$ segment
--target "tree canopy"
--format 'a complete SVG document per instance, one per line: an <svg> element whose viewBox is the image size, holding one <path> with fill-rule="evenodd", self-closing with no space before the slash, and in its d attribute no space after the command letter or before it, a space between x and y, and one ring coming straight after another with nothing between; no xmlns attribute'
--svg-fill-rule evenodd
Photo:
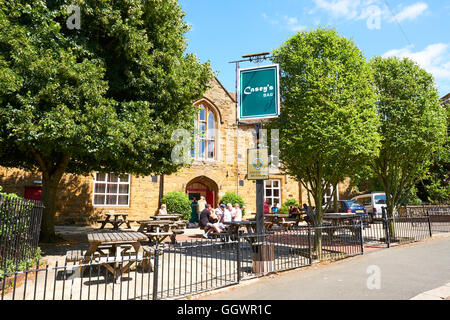
<svg viewBox="0 0 450 320"><path fill-rule="evenodd" d="M300 181L313 199L316 207L315 224L322 224L322 200L326 190L348 177L352 177L365 168L370 158L376 156L380 138L377 133L378 119L376 112L376 97L371 69L360 51L352 41L338 35L334 29L320 29L300 32L274 51L274 61L281 64L282 118L271 122L270 127L279 129L280 145L280 158L283 171Z"/></svg>
<svg viewBox="0 0 450 320"><path fill-rule="evenodd" d="M377 57L371 60L371 65L374 71L375 79L379 100L377 104L380 121L381 148L379 156L373 158L373 169L387 195L387 212L390 217L396 208L410 195L410 191L420 179L424 177L438 151L442 153L442 148L446 134L446 117L444 109L441 105L433 76L420 67L410 59L388 58Z"/></svg>
<svg viewBox="0 0 450 320"><path fill-rule="evenodd" d="M180 167L171 161L171 152L176 142L171 140L172 131L179 128L191 130L196 110L192 103L203 95L212 76L209 63L201 64L194 54L185 54L186 42L184 35L189 28L183 20L184 15L176 0L123 0L115 1L53 0L0 1L0 116L0 165L30 170L38 168L43 174L43 200L45 207L42 231L47 238L53 235L53 222L56 188L64 172L87 174L95 170L143 175L172 173ZM67 9L69 5L80 6L81 29L69 29L65 23L71 13Z"/></svg>

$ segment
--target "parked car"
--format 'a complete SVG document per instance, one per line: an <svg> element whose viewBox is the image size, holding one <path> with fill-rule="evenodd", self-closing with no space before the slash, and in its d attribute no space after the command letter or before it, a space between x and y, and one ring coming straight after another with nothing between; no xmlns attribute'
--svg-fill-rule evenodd
<svg viewBox="0 0 450 320"><path fill-rule="evenodd" d="M373 219L382 218L382 208L387 206L386 205L386 195L387 194L379 192L381 193L376 192L376 193L367 194L358 196L353 198L352 199L362 204L365 208L369 216Z"/></svg>
<svg viewBox="0 0 450 320"><path fill-rule="evenodd" d="M364 216L367 215L367 211L366 211L365 207L356 201L352 200L341 200L336 202L338 202L337 211L337 213L351 213ZM331 208L326 211L328 212L334 212L334 210L331 206Z"/></svg>

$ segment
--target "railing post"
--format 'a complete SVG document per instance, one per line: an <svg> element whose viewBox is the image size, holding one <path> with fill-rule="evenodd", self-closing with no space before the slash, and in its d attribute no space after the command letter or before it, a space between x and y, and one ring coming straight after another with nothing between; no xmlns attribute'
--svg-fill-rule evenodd
<svg viewBox="0 0 450 320"><path fill-rule="evenodd" d="M312 255L311 238L311 228L308 224L307 228L308 230L308 242L309 258L309 263L311 267L312 265Z"/></svg>
<svg viewBox="0 0 450 320"><path fill-rule="evenodd" d="M365 252L364 249L364 240L363 223L363 218L364 217L360 216L360 241L361 249L361 253L363 256Z"/></svg>
<svg viewBox="0 0 450 320"><path fill-rule="evenodd" d="M388 223L389 223L386 212L386 208L384 207L382 207L382 218L385 231L385 236L386 240L387 248L390 248L390 236L389 227Z"/></svg>
<svg viewBox="0 0 450 320"><path fill-rule="evenodd" d="M160 250L159 247L156 247L155 251L154 266L153 271L154 275L153 282L153 293L152 300L157 300L158 290L158 279L159 261L159 254ZM150 264L150 259L149 262Z"/></svg>
<svg viewBox="0 0 450 320"><path fill-rule="evenodd" d="M239 232L237 236L236 249L236 260L237 278L237 282L239 285L241 278L241 262L240 241L240 237Z"/></svg>
<svg viewBox="0 0 450 320"><path fill-rule="evenodd" d="M427 210L427 216L429 231L430 237L432 237L432 230L431 219L428 209Z"/></svg>

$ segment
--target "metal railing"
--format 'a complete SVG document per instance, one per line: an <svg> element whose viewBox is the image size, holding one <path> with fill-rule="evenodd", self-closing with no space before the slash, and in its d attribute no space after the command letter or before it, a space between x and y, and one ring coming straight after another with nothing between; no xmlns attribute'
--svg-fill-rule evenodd
<svg viewBox="0 0 450 320"><path fill-rule="evenodd" d="M42 202L32 201L0 195L0 269L4 269L9 265L15 265L34 257L38 244L43 208Z"/></svg>
<svg viewBox="0 0 450 320"><path fill-rule="evenodd" d="M176 299L237 284L242 280L311 265L316 262L337 260L364 254L372 243L378 243L385 247L398 244L426 239L432 235L432 220L428 217L395 217L391 219L386 218L370 223L358 219L347 225L311 227L296 227L290 230L274 230L263 235L241 234L237 237L227 236L211 240L198 239L174 244L166 243L153 247L149 251L123 257L92 257L88 263L60 261L53 265L28 265L24 271L15 270L0 275L0 294L2 300L131 300ZM128 268L118 277L119 271L126 263L131 263L132 267Z"/></svg>

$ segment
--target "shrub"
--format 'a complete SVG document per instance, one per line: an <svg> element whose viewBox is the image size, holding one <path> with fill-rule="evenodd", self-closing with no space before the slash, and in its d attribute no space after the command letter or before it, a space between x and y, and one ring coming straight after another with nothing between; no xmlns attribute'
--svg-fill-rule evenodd
<svg viewBox="0 0 450 320"><path fill-rule="evenodd" d="M220 204L225 204L226 206L229 202L230 203L234 206L235 202L239 204L241 208L243 208L245 204L242 198L236 194L232 192L227 192L222 198L220 202ZM245 210L242 210L243 215L245 214Z"/></svg>
<svg viewBox="0 0 450 320"><path fill-rule="evenodd" d="M191 213L191 203L188 197L185 193L179 192L170 192L163 197L162 202L164 204L166 204L168 214L174 213L177 214L181 214L183 220L189 220Z"/></svg>
<svg viewBox="0 0 450 320"><path fill-rule="evenodd" d="M0 188L0 195L7 196L12 199L14 198L15 199L24 199L16 194L12 193L8 193L2 192L3 189L1 185Z"/></svg>
<svg viewBox="0 0 450 320"><path fill-rule="evenodd" d="M297 207L300 211L300 206L296 199L287 199L282 205L280 211L281 214L288 214L289 212L289 207L292 206Z"/></svg>

